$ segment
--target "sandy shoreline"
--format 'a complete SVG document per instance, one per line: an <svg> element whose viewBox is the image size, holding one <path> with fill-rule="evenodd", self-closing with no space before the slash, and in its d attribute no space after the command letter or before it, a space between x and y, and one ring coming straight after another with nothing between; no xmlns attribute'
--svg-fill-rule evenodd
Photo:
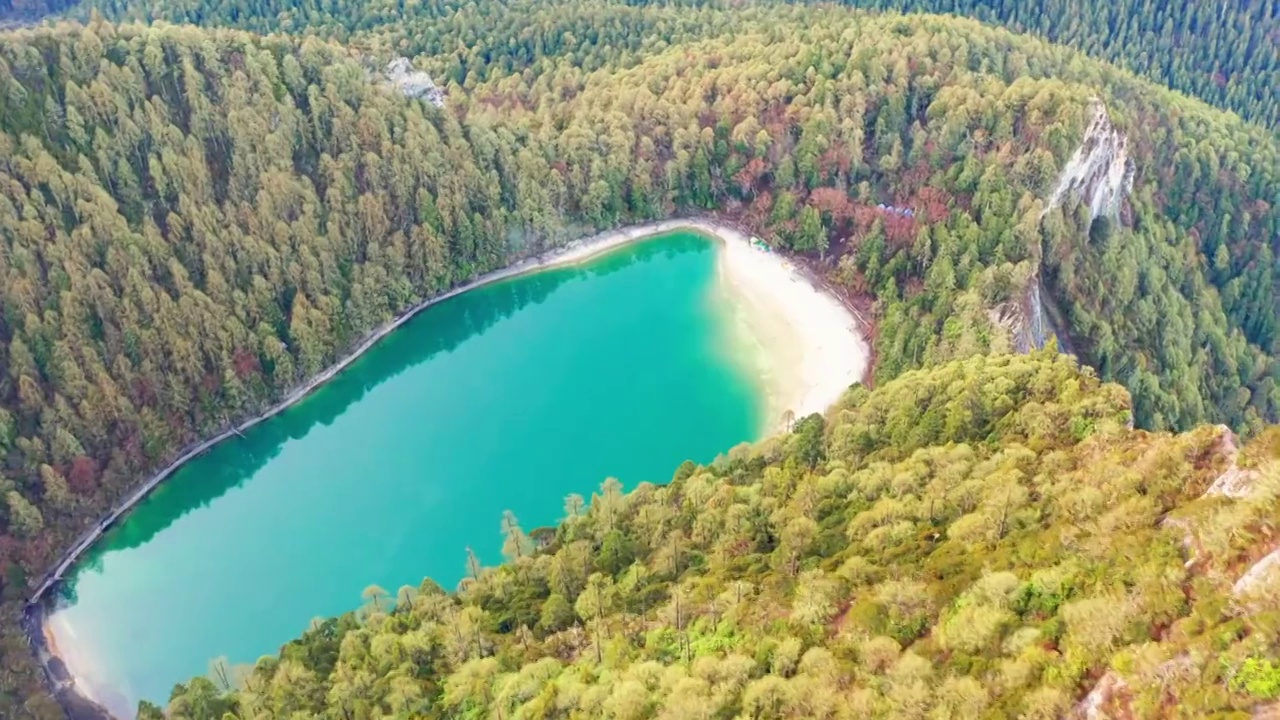
<svg viewBox="0 0 1280 720"><path fill-rule="evenodd" d="M665 221L617 229L576 242L557 255L527 267L513 266L514 274L579 263L628 243L681 230L691 230L720 242L723 249L717 261L718 271L736 309L734 319L742 340L757 347L757 357L749 359L767 396L766 433L780 430L782 414L789 411L797 418L824 412L851 385L864 377L870 353L862 330L850 311L830 293L814 285L789 258L755 246L749 236L729 225L709 220L693 219Z"/></svg>
<svg viewBox="0 0 1280 720"><path fill-rule="evenodd" d="M759 378L765 390L768 410L765 431L769 433L782 429L782 414L789 411L796 418L823 412L853 384L864 377L870 352L856 318L842 303L823 289L815 286L790 259L757 247L741 232L724 226L699 224L693 228L716 235L725 245L718 261L723 281L733 298L735 313L758 349Z"/></svg>
<svg viewBox="0 0 1280 720"><path fill-rule="evenodd" d="M678 230L691 230L720 242L723 250L717 261L720 278L736 307L737 329L758 347L759 356L752 359L766 393L769 418L765 430L771 432L780 428L782 412L790 411L797 418L828 409L850 385L863 379L870 353L862 331L852 313L831 294L813 284L790 259L754 245L750 237L732 226L709 220L691 219L665 221L612 230L574 243L552 257L534 262L528 267L512 266L513 275L552 267L580 263L634 241L657 237Z"/></svg>
<svg viewBox="0 0 1280 720"><path fill-rule="evenodd" d="M428 307L482 286L549 268L577 264L630 243L686 229L719 241L724 247L717 261L722 284L732 297L737 330L757 348L754 357L744 359L754 368L767 397L766 431L778 430L787 409L797 418L827 409L851 384L862 378L869 358L868 347L855 318L835 297L813 285L788 258L754 247L749 237L733 227L707 219L664 221L616 229L577 240L558 249L487 274L416 305L374 331L339 361L296 389L266 411L208 439L183 449L178 458L140 485L79 539L62 559L44 578L31 598L28 612L39 612L39 636L31 638L38 654L62 659L74 679L77 664L73 648L56 646L57 633L46 614L45 594L62 580L63 576L102 534L181 466L225 439L239 434L295 404L350 365L376 343ZM55 686L59 684L42 656L47 676ZM90 694L83 681L75 683L75 689Z"/></svg>

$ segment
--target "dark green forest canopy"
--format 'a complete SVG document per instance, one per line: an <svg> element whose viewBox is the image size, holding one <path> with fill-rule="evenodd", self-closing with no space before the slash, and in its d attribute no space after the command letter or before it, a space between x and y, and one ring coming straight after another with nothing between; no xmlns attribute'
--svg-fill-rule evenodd
<svg viewBox="0 0 1280 720"><path fill-rule="evenodd" d="M475 16L443 11L419 48L369 25L346 36L358 49L323 40L174 26L63 25L4 34L0 47L0 447L0 583L12 615L34 576L128 489L187 445L271 404L402 310L467 279L594 229L685 213L717 212L740 220L782 250L803 256L837 288L873 305L878 385L918 368L1016 347L1010 323L1037 280L1060 309L1075 350L1102 375L1129 388L1136 424L1152 431L1220 421L1251 435L1278 416L1275 263L1280 155L1273 133L1069 50L964 19L878 16L838 9L641 7L587 3L539 7L539 25L517 32L520 5ZM1112 220L1093 221L1075 198L1043 215L1056 178L1079 145L1099 100L1128 143L1134 187ZM450 85L444 110L380 86L375 73L391 55L420 53L417 63ZM0 715L15 713L39 682L16 623L5 623ZM915 209L911 219L877 210L879 203ZM960 414L920 422L963 423Z"/></svg>
<svg viewBox="0 0 1280 720"><path fill-rule="evenodd" d="M495 55L508 70L532 64L539 55L573 53L589 57L608 47L615 56L632 56L643 45L680 42L723 33L746 8L777 3L684 1L598 2L546 2L539 0L468 2L441 0L408 3L379 0L357 3L334 3L311 0L162 0L158 2L95 0L69 4L66 0L0 0L0 16L33 17L65 11L84 19L94 9L111 19L233 26L257 32L312 33L360 45L380 45L408 55L457 55L456 80L461 83L476 64L486 65ZM1075 2L1056 0L847 0L841 4L866 9L955 14L1038 35L1074 48L1241 115L1273 130L1280 126L1280 6L1271 0L1209 1L1135 0Z"/></svg>
<svg viewBox="0 0 1280 720"><path fill-rule="evenodd" d="M573 495L544 550L528 555L529 540L513 517L504 522L512 562L473 573L453 595L429 581L394 593L371 586L359 611L323 622L250 668L215 663L212 675L176 687L166 711L172 720L220 720L225 717L620 718L1062 718L1094 686L1116 685L1096 703L1107 717L1226 717L1247 710L1274 691L1275 670L1266 657L1276 641L1275 587L1228 602L1233 578L1256 556L1249 533L1275 523L1278 437L1274 429L1236 455L1221 427L1177 435L1128 430L1128 394L1061 355L976 357L906 374L872 391L856 387L826 415L803 418L788 435L736 450L705 468L686 463L666 486L642 485L626 495L607 481L586 507ZM1259 493L1248 502L1201 496L1222 472L1233 466L1251 474ZM144 705L142 718L159 720L159 709Z"/></svg>

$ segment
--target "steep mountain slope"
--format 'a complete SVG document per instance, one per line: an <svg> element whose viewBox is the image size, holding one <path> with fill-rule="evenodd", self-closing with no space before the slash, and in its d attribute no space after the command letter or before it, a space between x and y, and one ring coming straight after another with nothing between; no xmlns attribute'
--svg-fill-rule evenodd
<svg viewBox="0 0 1280 720"><path fill-rule="evenodd" d="M904 718L1061 717L1093 706L1093 717L1207 716L1249 708L1276 693L1280 674L1262 659L1277 640L1274 620L1280 573L1268 572L1246 592L1232 589L1236 579L1271 543L1280 479L1275 430L1237 453L1229 432L1212 426L1179 436L1128 430L1128 395L1059 355L978 357L904 375L871 392L857 387L827 415L802 419L791 434L735 451L708 467L682 466L668 486L643 485L625 496L607 483L581 515L572 501L547 548L466 580L455 597L428 582L395 595L372 587L360 612L324 622L253 668L227 668L175 690L168 717L180 720L297 716L330 717ZM1251 467L1249 490L1236 500L1205 493L1226 470ZM514 526L510 546L528 542Z"/></svg>
<svg viewBox="0 0 1280 720"><path fill-rule="evenodd" d="M0 441L0 565L9 616L56 554L144 476L199 439L265 406L336 359L381 322L467 278L599 227L684 213L717 213L738 220L807 263L868 309L877 326L877 383L919 367L1014 347L1018 304L1040 285L1060 308L1080 356L1133 391L1136 422L1146 428L1188 428L1211 419L1253 434L1278 414L1275 313L1278 142L1268 132L1067 50L967 21L934 17L880 17L834 9L756 8L736 15L672 6L660 25L686 41L670 49L638 10L589 6L581 17L561 6L562 21L596 28L619 44L516 42L482 55L464 47L470 37L494 38L510 15L440 24L439 47L462 48L418 61L440 79L460 68L467 88L452 84L442 107L398 94L377 77L392 48L373 40L363 52L316 40L166 26L64 25L5 34L0 51ZM1082 148L1124 149L1114 201L1093 202L1099 181L1058 195L1062 176ZM10 621L3 652L6 688L35 682L29 658ZM0 712L16 714L26 694L0 695ZM1100 110L1113 145L1095 143ZM703 26L725 30L713 39L690 40Z"/></svg>

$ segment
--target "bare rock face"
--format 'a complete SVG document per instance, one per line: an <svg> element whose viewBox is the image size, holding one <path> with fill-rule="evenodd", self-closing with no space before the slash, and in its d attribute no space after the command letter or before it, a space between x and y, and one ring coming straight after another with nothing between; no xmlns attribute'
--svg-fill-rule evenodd
<svg viewBox="0 0 1280 720"><path fill-rule="evenodd" d="M1214 481L1205 493L1205 497L1219 496L1234 499L1242 499L1250 495L1259 476L1257 471L1244 469L1238 467L1238 445L1234 433L1224 425L1220 425L1221 437L1218 450L1228 461L1228 467Z"/></svg>
<svg viewBox="0 0 1280 720"><path fill-rule="evenodd" d="M1280 703L1269 703L1260 705L1253 709L1251 713L1252 720L1280 720Z"/></svg>
<svg viewBox="0 0 1280 720"><path fill-rule="evenodd" d="M1041 217L1070 197L1077 197L1089 206L1091 220L1104 216L1117 218L1121 202L1132 189L1133 167L1127 151L1128 139L1111 122L1103 102L1095 100L1091 107L1091 117L1080 144L1059 174L1053 190L1046 200ZM993 322L1009 330L1016 351L1023 352L1043 348L1051 336L1057 339L1062 350L1070 352L1068 337L1055 329L1043 307L1043 301L1038 270L1028 283L1021 301L998 308L992 318Z"/></svg>
<svg viewBox="0 0 1280 720"><path fill-rule="evenodd" d="M1081 143L1059 175L1058 182L1046 205L1046 211L1060 204L1066 196L1075 194L1088 204L1092 218L1116 215L1121 201L1132 188L1133 167L1127 151L1128 138L1113 126L1104 105L1099 101L1092 106L1093 114Z"/></svg>
<svg viewBox="0 0 1280 720"><path fill-rule="evenodd" d="M993 323L1007 329L1013 342L1013 350L1021 354L1045 348L1051 338L1056 341L1059 351L1069 354L1074 352L1069 338L1052 320L1045 308L1046 299L1038 274L1031 277L1020 297L1003 303L989 313Z"/></svg>
<svg viewBox="0 0 1280 720"><path fill-rule="evenodd" d="M1243 608L1258 608L1271 605L1280 593L1280 548L1265 556L1255 564L1237 580L1232 589L1232 595Z"/></svg>
<svg viewBox="0 0 1280 720"><path fill-rule="evenodd" d="M444 107L445 94L443 90L436 85L431 77L425 72L414 70L409 60L403 56L393 60L387 65L384 73L388 83L406 97L425 100L438 107Z"/></svg>
<svg viewBox="0 0 1280 720"><path fill-rule="evenodd" d="M1074 709L1068 716L1074 720L1100 720L1130 718L1132 714L1129 704L1129 688L1125 680L1113 671L1108 671L1099 680L1092 690Z"/></svg>

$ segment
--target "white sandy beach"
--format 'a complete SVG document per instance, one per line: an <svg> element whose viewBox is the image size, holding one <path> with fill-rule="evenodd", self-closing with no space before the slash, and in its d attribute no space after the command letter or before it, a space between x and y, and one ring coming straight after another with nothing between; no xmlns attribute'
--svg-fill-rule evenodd
<svg viewBox="0 0 1280 720"><path fill-rule="evenodd" d="M809 281L788 258L755 247L748 236L733 227L707 220L672 220L613 230L574 243L550 257L511 267L512 275L551 266L578 263L627 243L682 229L692 230L718 239L724 245L718 264L721 280L739 311L732 313L739 342L755 347L754 357L745 359L756 371L767 395L767 430L779 429L783 412L790 410L797 419L814 412L824 412L850 385L862 379L868 364L869 350L862 331L853 315L841 302Z"/></svg>
<svg viewBox="0 0 1280 720"><path fill-rule="evenodd" d="M870 354L863 333L853 315L839 300L815 285L784 257L755 247L737 231L721 228L717 234L725 244L719 263L723 283L734 297L746 335L761 347L752 360L758 367L767 396L766 431L780 430L783 412L790 411L797 418L828 409L850 385L863 379Z"/></svg>
<svg viewBox="0 0 1280 720"><path fill-rule="evenodd" d="M732 317L737 343L753 356L743 359L757 375L767 395L765 432L779 429L784 411L790 411L798 418L825 410L852 384L863 378L870 354L861 328L852 314L839 300L810 282L788 258L754 247L750 238L735 228L708 220L672 220L613 230L574 243L550 257L510 267L512 275L552 266L578 263L628 243L677 230L692 230L717 239L724 245L718 261L721 282L734 305Z"/></svg>

